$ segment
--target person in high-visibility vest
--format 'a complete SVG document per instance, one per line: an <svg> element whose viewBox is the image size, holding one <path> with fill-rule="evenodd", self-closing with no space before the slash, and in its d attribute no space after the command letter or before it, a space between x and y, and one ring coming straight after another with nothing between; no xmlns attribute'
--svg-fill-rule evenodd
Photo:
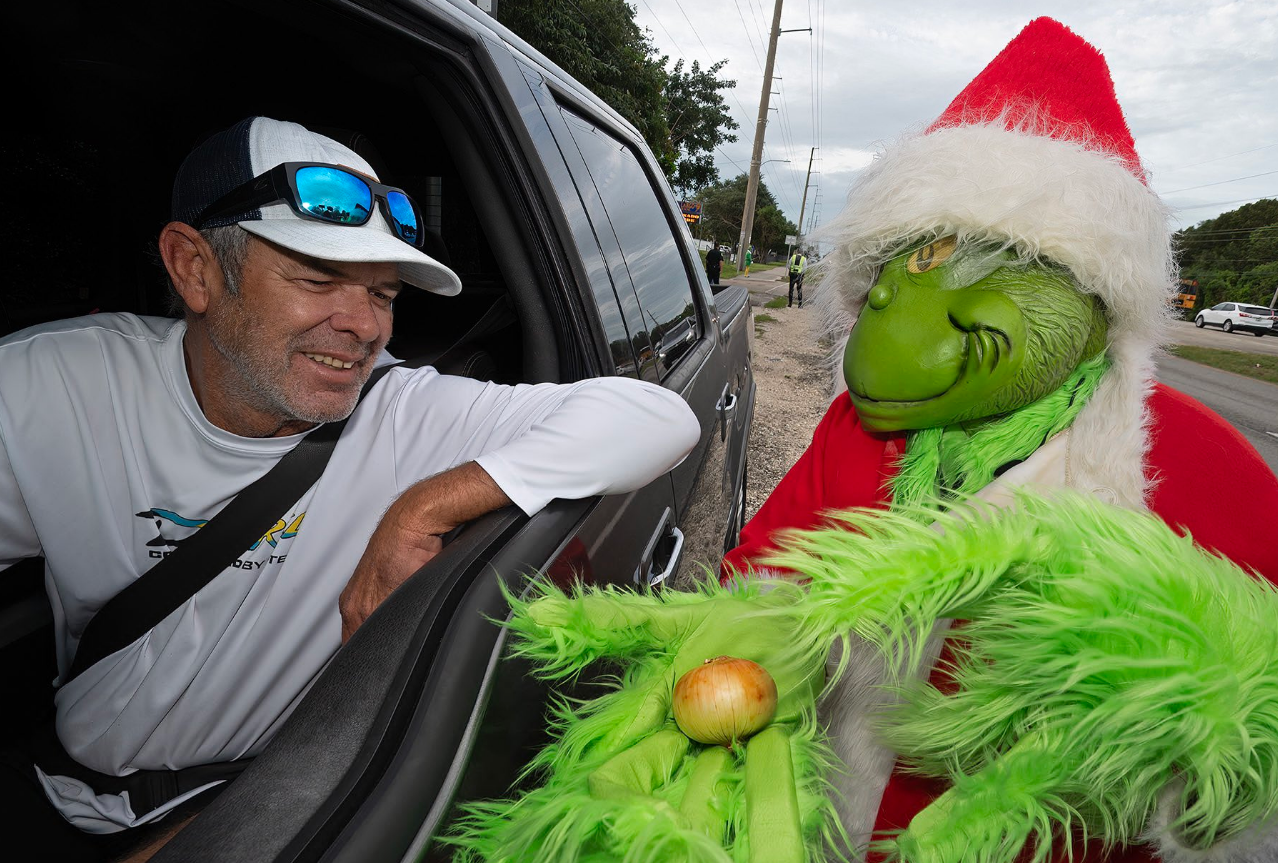
<svg viewBox="0 0 1278 863"><path fill-rule="evenodd" d="M804 274L806 267L806 256L796 249L789 260L789 296L787 307L793 306L796 288L798 295L798 306L802 309L803 301L802 287Z"/></svg>

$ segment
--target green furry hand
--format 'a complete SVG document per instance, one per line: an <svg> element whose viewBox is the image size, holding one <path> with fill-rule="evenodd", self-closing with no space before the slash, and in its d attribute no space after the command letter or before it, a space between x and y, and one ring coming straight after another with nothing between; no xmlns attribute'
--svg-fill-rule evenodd
<svg viewBox="0 0 1278 863"><path fill-rule="evenodd" d="M529 768L545 773L545 784L515 801L473 805L456 844L483 860L697 861L783 863L822 859L817 837L836 828L822 778L828 758L817 732L813 709L824 680L825 650L798 653L792 648L803 591L788 584L764 594L757 585L733 592L709 583L702 593L639 594L611 589L587 589L568 596L543 583L529 602L511 599L515 652L533 660L540 674L551 679L571 678L596 661L610 661L620 670L615 688L592 701L558 704L554 741ZM684 673L717 656L733 656L758 663L772 675L778 690L778 708L770 725L732 749L693 743L672 722L673 686Z"/></svg>
<svg viewBox="0 0 1278 863"><path fill-rule="evenodd" d="M757 662L774 677L778 692L777 722L796 722L803 711L811 709L824 681L824 656L816 653L796 659L791 647L799 622L793 613L803 594L789 586L763 594L753 589L748 595L719 592L709 596L691 594L693 602L672 599L670 594L646 596L610 590L596 591L570 596L556 592L544 595L527 606L530 636L535 626L541 639L555 644L555 656L528 651L550 677L563 677L598 659L636 660L642 657L666 665L668 686L655 687L649 695L653 709L640 711L646 716L669 717L670 696L675 682L687 672L718 656L732 656ZM661 723L652 719L636 731L649 734Z"/></svg>

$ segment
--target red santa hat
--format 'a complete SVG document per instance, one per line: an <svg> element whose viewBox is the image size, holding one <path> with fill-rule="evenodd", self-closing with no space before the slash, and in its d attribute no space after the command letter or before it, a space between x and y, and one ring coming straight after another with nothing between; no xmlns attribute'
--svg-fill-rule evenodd
<svg viewBox="0 0 1278 863"><path fill-rule="evenodd" d="M1097 295L1108 310L1112 367L1072 427L1070 484L1125 506L1143 508L1149 488L1141 468L1148 445L1144 402L1153 381L1154 355L1170 319L1175 280L1166 207L1148 187L1103 56L1092 46L1054 19L1038 18L1025 27L924 132L905 137L880 153L854 184L845 210L821 232L837 248L826 264L828 286L817 298L832 329L844 339L883 263L910 240L952 235L964 240L1000 242L1068 267L1083 291Z"/></svg>

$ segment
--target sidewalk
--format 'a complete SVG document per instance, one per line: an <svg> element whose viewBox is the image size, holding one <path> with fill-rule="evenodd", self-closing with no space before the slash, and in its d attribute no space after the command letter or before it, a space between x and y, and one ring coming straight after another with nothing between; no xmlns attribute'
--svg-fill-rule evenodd
<svg viewBox="0 0 1278 863"><path fill-rule="evenodd" d="M743 285L749 290L751 306L760 306L779 296L788 296L788 267L782 266L765 269L754 269L748 276L739 276L722 280L722 284Z"/></svg>

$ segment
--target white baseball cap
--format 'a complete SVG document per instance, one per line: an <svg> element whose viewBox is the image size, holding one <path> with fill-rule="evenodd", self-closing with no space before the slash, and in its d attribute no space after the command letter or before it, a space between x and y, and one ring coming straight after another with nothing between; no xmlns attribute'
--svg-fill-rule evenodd
<svg viewBox="0 0 1278 863"><path fill-rule="evenodd" d="M177 172L172 195L172 219L190 224L212 203L284 162L315 162L339 165L377 180L376 174L368 162L348 147L295 123L253 116L207 139L188 155ZM439 294L453 296L462 290L458 276L449 268L412 245L396 237L379 207L373 206L370 221L358 227L328 223L300 217L289 204L279 201L224 218L207 220L198 227L205 228L236 224L251 234L301 254L328 261L396 263L402 282Z"/></svg>

